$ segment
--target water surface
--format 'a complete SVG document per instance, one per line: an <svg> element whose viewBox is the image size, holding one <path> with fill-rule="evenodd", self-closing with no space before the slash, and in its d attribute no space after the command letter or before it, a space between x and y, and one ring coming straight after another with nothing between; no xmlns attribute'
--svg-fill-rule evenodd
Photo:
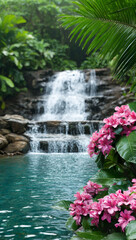
<svg viewBox="0 0 136 240"><path fill-rule="evenodd" d="M81 153L71 154L66 153L64 154L60 154L28 154L24 156L10 157L0 159L0 239L20 240L25 239L37 239L35 240L46 239L48 240L53 239L57 240L66 239L70 239L71 234L65 227L65 222L68 216L68 213L63 211L57 211L51 207L58 201L63 199L72 200L74 199L73 195L83 186L85 185L89 178L95 174L97 170L93 160L86 154Z"/></svg>

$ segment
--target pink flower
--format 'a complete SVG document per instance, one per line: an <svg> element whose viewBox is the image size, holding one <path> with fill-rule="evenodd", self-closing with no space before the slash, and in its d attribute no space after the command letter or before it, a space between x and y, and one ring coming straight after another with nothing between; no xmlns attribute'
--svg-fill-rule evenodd
<svg viewBox="0 0 136 240"><path fill-rule="evenodd" d="M119 124L119 119L114 116L112 116L108 118L103 120L103 122L107 124L108 126L112 126L113 128L117 128L117 127Z"/></svg>
<svg viewBox="0 0 136 240"><path fill-rule="evenodd" d="M111 222L111 216L108 212L104 211L104 213L101 219L104 221L105 220L107 220L110 224Z"/></svg>
<svg viewBox="0 0 136 240"><path fill-rule="evenodd" d="M129 222L135 220L135 217L130 215L134 212L132 211L128 211L125 209L123 213L123 210L120 214L121 218L120 216L118 220L119 223L115 224L115 227L121 227L122 231L124 232L124 231L126 227Z"/></svg>
<svg viewBox="0 0 136 240"><path fill-rule="evenodd" d="M129 136L129 135L132 131L136 130L136 126L133 126L133 125L129 127L125 126L123 128L123 132L122 130L121 135L124 135Z"/></svg>
<svg viewBox="0 0 136 240"><path fill-rule="evenodd" d="M127 205L125 206L130 205L131 201L133 198L132 194L131 196L130 194L127 190L125 193L125 191L122 193L118 194L118 206Z"/></svg>
<svg viewBox="0 0 136 240"><path fill-rule="evenodd" d="M119 211L119 208L117 206L117 199L113 199L109 196L107 196L103 198L103 204L102 202L103 209L107 211L108 214L113 215L114 215L115 212Z"/></svg>
<svg viewBox="0 0 136 240"><path fill-rule="evenodd" d="M129 115L128 120L130 123L135 123L136 121L136 114L133 110Z"/></svg>
<svg viewBox="0 0 136 240"><path fill-rule="evenodd" d="M118 111L116 112L123 114L121 113L125 113L129 115L131 111L128 105L122 105L121 107L117 107L119 106L115 107L115 111Z"/></svg>
<svg viewBox="0 0 136 240"><path fill-rule="evenodd" d="M88 200L92 199L91 198L90 194L84 192L80 194L78 191L74 196L78 199L77 200L83 201Z"/></svg>
<svg viewBox="0 0 136 240"><path fill-rule="evenodd" d="M84 191L89 194L93 197L95 195L97 195L100 191L104 191L101 189L102 187L103 186L96 183L94 183L90 181L88 181L87 185L83 187Z"/></svg>

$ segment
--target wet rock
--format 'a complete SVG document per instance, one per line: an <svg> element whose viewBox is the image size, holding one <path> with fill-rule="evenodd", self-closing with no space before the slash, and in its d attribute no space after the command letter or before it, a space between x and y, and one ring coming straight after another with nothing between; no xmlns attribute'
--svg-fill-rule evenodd
<svg viewBox="0 0 136 240"><path fill-rule="evenodd" d="M21 141L17 141L13 143L11 143L5 148L3 150L6 154L11 153L21 152L22 153L27 153L29 151L30 147L28 142Z"/></svg>
<svg viewBox="0 0 136 240"><path fill-rule="evenodd" d="M13 134L15 133L11 133L9 134L8 134L5 136L6 138L9 143L13 143L19 141L27 142L28 143L29 142L28 138L25 137L21 135Z"/></svg>
<svg viewBox="0 0 136 240"><path fill-rule="evenodd" d="M2 135L0 135L0 149L2 149L8 145L8 142L6 138Z"/></svg>
<svg viewBox="0 0 136 240"><path fill-rule="evenodd" d="M46 153L48 153L48 141L41 141L39 145L41 150L45 152Z"/></svg>

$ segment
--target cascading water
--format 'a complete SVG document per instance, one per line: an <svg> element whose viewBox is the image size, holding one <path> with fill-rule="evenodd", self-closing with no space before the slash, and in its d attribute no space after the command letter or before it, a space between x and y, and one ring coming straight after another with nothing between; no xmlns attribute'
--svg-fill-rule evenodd
<svg viewBox="0 0 136 240"><path fill-rule="evenodd" d="M87 114L85 110L85 100L88 96L88 92L87 89L90 89L89 93L89 97L96 97L96 90L97 86L95 70L90 71L90 77L88 81L86 81L84 72L77 70L72 71L66 71L57 73L50 78L46 85L45 94L38 104L38 112L43 108L43 114L38 114L35 118L36 122L30 126L30 129L28 133L31 139L31 148L32 152L71 152L86 152L88 143L89 143L89 138L93 131L93 126L91 122L86 120L87 118Z"/></svg>
<svg viewBox="0 0 136 240"><path fill-rule="evenodd" d="M44 108L44 113L42 116L38 117L38 120L43 121L50 121L54 120L65 121L76 121L84 120L86 119L85 114L85 105L84 101L85 97L85 84L84 73L81 72L77 70L73 71L66 71L58 73L51 78L46 91L48 92L51 87L52 87L52 89L48 97L49 98L47 98L47 94L45 94L45 98L48 102L43 106Z"/></svg>

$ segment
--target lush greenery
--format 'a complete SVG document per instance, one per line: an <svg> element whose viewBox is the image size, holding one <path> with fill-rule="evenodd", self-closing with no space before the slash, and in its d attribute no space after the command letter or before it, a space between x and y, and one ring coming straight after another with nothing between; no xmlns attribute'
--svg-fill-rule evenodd
<svg viewBox="0 0 136 240"><path fill-rule="evenodd" d="M26 22L24 18L20 17L16 17L15 15L7 15L0 18L0 35L1 39L0 46L0 85L1 97L0 99L2 103L1 107L4 108L5 106L3 100L5 96L12 94L19 91L26 90L26 87L23 75L23 70L27 70L29 69L36 70L40 68L44 68L46 66L50 66L51 60L54 56L54 52L49 49L49 44L43 41L39 41L32 35L28 32L23 29L18 27L20 24L24 24Z"/></svg>
<svg viewBox="0 0 136 240"><path fill-rule="evenodd" d="M106 240L111 239L118 240L126 240L135 239L136 235L135 229L136 227L136 111L136 103L133 103L115 108L116 112L110 117L104 120L105 125L97 132L93 133L88 147L88 151L91 157L97 154L96 161L99 171L87 184L83 189L75 195L76 199L73 204L69 201L63 201L58 204L57 208L69 210L71 215L66 225L71 230L76 231L76 236L73 237L72 240L88 239L93 240Z"/></svg>
<svg viewBox="0 0 136 240"><path fill-rule="evenodd" d="M5 108L4 100L6 96L12 95L16 92L22 91L26 91L26 83L22 73L27 70L34 70L51 68L56 71L62 70L73 69L81 68L101 67L103 66L100 60L95 57L95 61L93 62L94 57L90 57L85 60L86 54L73 42L69 42L69 37L68 39L69 32L60 26L59 17L62 13L68 14L73 5L72 0L22 0L5 0L0 2L1 15L0 20L0 89L1 93L0 95L1 107ZM81 65L82 61L84 65Z"/></svg>
<svg viewBox="0 0 136 240"><path fill-rule="evenodd" d="M124 79L124 76L129 73L130 70L135 70L136 60L136 37L135 39L136 31L136 0L120 0L116 1L102 0L92 0L94 1L86 0L77 0L75 3L75 7L73 10L73 14L69 15L65 15L62 17L63 25L67 29L73 27L73 29L71 32L71 40L75 37L77 42L79 40L81 46L83 43L83 48L87 47L87 53L100 51L100 54L105 57L108 56L110 60L114 60L114 72L115 76L119 79ZM135 82L134 76L130 81Z"/></svg>

